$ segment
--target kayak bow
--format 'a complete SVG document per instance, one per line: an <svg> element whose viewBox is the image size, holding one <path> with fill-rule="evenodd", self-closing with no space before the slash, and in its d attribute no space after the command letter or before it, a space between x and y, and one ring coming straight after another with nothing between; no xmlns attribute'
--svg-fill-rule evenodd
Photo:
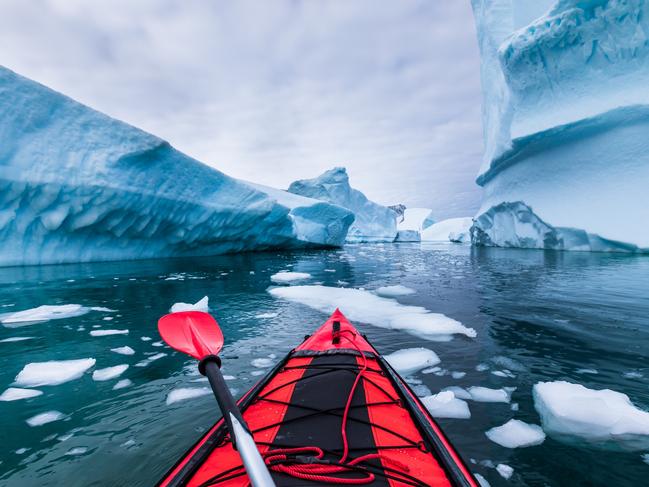
<svg viewBox="0 0 649 487"><path fill-rule="evenodd" d="M405 382L342 314L337 310L322 326L283 359L258 383L238 401L239 408L253 435L256 444L277 486L337 486L342 485L395 486L444 486L479 487L477 482L440 428ZM225 423L220 419L171 469L159 483L159 487L224 487L247 486L250 482L238 453L234 448Z"/></svg>

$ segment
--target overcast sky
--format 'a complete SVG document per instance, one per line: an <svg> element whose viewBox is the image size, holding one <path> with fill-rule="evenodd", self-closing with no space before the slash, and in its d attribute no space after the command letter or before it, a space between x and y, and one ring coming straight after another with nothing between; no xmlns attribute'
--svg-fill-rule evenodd
<svg viewBox="0 0 649 487"><path fill-rule="evenodd" d="M481 157L479 62L470 0L397 0L388 2L329 0L217 1L195 0L3 0L0 10L0 63L97 109L160 136L188 154L235 177L283 188L296 179L313 177L332 166L346 165L353 185L380 203L432 207L438 217L473 215L481 196L474 181Z"/></svg>

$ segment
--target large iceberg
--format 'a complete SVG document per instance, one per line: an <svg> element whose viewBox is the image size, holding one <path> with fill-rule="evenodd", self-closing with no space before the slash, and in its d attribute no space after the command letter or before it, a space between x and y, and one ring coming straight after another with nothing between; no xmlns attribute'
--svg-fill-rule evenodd
<svg viewBox="0 0 649 487"><path fill-rule="evenodd" d="M262 189L232 178L185 155L163 140L89 108L57 92L0 67L0 265L37 264L215 254L259 249L342 245L353 218L351 212L340 207L305 198L295 201L292 195L276 190Z"/></svg>
<svg viewBox="0 0 649 487"><path fill-rule="evenodd" d="M349 178L345 168L341 167L336 167L315 178L295 181L288 187L288 192L303 196L328 202L350 210L354 213L355 219L349 230L347 237L347 242L393 242L397 234L396 225L396 216L395 211L371 201L360 191L352 188L349 183Z"/></svg>
<svg viewBox="0 0 649 487"><path fill-rule="evenodd" d="M463 217L459 218L453 218L440 221L428 227L421 232L421 241L439 241L459 243L463 243L470 242L470 231L473 221L471 217Z"/></svg>
<svg viewBox="0 0 649 487"><path fill-rule="evenodd" d="M649 3L639 0L472 0L480 48L483 95L484 161L476 182L484 188L484 198L472 229L473 243L480 245L563 249L570 250L649 251L649 228L645 223L649 197L646 187L649 177L649 89Z"/></svg>

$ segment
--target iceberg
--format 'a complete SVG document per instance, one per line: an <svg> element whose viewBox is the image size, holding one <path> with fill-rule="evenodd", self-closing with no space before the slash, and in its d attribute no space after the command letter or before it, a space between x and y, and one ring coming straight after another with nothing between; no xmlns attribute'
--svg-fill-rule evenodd
<svg viewBox="0 0 649 487"><path fill-rule="evenodd" d="M459 243L468 243L471 241L470 230L474 220L470 217L464 217L460 218L454 218L448 219L435 223L424 229L421 233L421 241L439 241Z"/></svg>
<svg viewBox="0 0 649 487"><path fill-rule="evenodd" d="M649 74L649 4L640 1L546 0L513 2L508 0L472 0L481 58L485 152L477 183L484 188L484 197L471 231L472 242L476 245L589 251L649 252L649 227L642 224L649 201L646 184L649 179L649 93L646 89Z"/></svg>
<svg viewBox="0 0 649 487"><path fill-rule="evenodd" d="M394 210L371 201L360 191L352 188L349 183L349 177L344 167L336 167L315 178L295 181L288 188L289 193L324 201L347 209L353 212L355 218L347 233L347 242L393 242L397 234L396 225L396 215Z"/></svg>
<svg viewBox="0 0 649 487"><path fill-rule="evenodd" d="M397 227L398 232L396 241L405 242L417 242L421 240L421 233L426 229L433 225L436 222L432 216L432 210L428 208L405 208L402 217L398 222Z"/></svg>
<svg viewBox="0 0 649 487"><path fill-rule="evenodd" d="M277 190L263 191L250 184L234 179L174 149L168 142L96 111L46 87L0 66L0 265L45 264L185 256L200 256L261 249L336 246L343 244L353 217L348 210L321 201L302 198L298 204L288 193Z"/></svg>

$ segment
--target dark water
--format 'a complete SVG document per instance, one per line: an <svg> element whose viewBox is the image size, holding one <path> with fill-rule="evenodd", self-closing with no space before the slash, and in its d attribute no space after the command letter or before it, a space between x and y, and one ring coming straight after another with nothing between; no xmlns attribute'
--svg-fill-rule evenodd
<svg viewBox="0 0 649 487"><path fill-rule="evenodd" d="M133 386L113 391L117 379L96 383L89 374L58 386L42 386L43 396L0 404L0 484L15 486L60 485L73 486L152 485L219 415L212 397L206 396L166 405L167 393L177 387L204 387L190 360L157 344L156 320L176 301L195 302L206 294L226 336L224 373L237 377L229 383L240 395L258 379L249 363L256 358L284 354L327 317L300 304L276 300L267 293L271 275L283 269L312 273L311 283L371 288L398 283L416 289L418 293L398 299L401 303L419 305L447 315L477 330L477 339L458 337L447 343L428 342L408 334L357 323L383 353L420 345L436 350L444 368L468 373L461 379L430 374L417 376L434 392L449 385L517 386L512 398L521 408L515 413L508 404L470 402L471 420L439 420L473 470L487 478L492 485L613 486L649 485L649 466L642 461L642 452L612 452L584 446L570 446L549 438L540 446L509 450L489 441L483 432L512 418L539 424L530 393L534 383L543 380L569 380L593 388L609 388L628 394L636 405L649 411L649 258L637 256L488 249L482 250L463 246L403 245L349 246L343 250L296 253L266 253L196 259L0 269L0 313L32 308L44 304L77 304L115 309L114 313L93 311L81 316L32 324L17 328L0 328L0 337L33 336L31 341L1 343L0 392L7 388L26 363L91 357L97 360L96 369L125 363L132 365L119 379L131 379ZM522 363L514 378L501 378L474 368L500 355ZM65 413L66 419L30 428L24 420L49 409ZM483 462L506 463L516 470L507 482ZM102 329L129 329L129 335L90 337L89 332L97 325ZM141 368L133 365L162 351L168 355ZM137 352L130 357L113 353L109 349L128 345ZM627 371L643 372L643 378L624 378ZM582 368L597 369L597 374L578 373Z"/></svg>

